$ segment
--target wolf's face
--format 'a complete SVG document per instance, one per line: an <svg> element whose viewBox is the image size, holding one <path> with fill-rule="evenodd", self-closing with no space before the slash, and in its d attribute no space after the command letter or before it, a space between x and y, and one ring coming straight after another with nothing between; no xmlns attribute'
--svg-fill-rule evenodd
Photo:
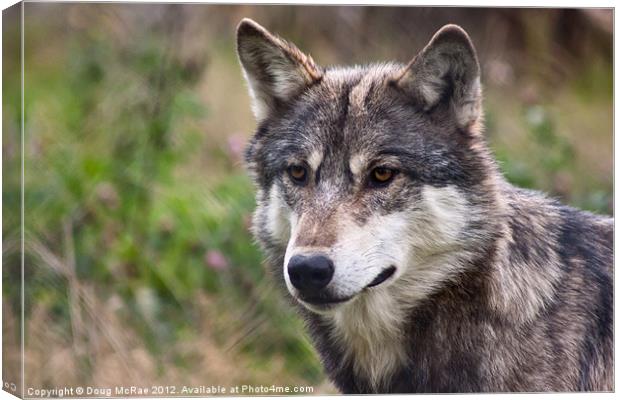
<svg viewBox="0 0 620 400"><path fill-rule="evenodd" d="M247 150L247 162L259 188L254 223L255 234L276 263L291 295L314 312L328 312L357 298L384 294L401 280L415 281L429 289L440 275L444 279L450 271L440 270L430 260L438 260L457 249L465 249L481 236L476 228L485 215L475 204L481 204L488 170L485 148L478 132L481 99L478 61L466 33L456 26L447 26L437 33L426 48L408 65L384 64L365 67L322 69L292 45L274 36L252 21L244 20L238 28L238 52L248 82L259 127ZM443 259L443 268L455 268L459 261Z"/></svg>

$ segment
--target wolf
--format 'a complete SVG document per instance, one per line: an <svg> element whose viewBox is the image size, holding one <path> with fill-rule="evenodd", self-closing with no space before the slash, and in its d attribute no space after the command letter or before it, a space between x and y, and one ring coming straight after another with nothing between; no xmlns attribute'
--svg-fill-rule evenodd
<svg viewBox="0 0 620 400"><path fill-rule="evenodd" d="M482 96L479 61L468 34L457 25L445 25L407 65L392 62L349 67L319 67L310 56L249 19L243 19L237 27L237 52L248 86L258 126L246 149L246 162L257 189L253 229L276 279L303 318L327 374L342 393L613 391L613 219L568 207L537 192L518 188L506 182L491 154L482 131Z"/></svg>

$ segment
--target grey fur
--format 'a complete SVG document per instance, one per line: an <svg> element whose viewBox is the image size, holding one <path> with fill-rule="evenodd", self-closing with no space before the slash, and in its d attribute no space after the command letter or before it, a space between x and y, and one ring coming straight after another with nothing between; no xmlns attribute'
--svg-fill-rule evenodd
<svg viewBox="0 0 620 400"><path fill-rule="evenodd" d="M243 20L238 28L238 53L254 99L259 126L245 153L247 164L258 188L253 230L273 268L273 274L303 316L330 379L345 393L560 391L613 391L613 248L613 220L564 206L539 193L516 188L504 180L481 134L480 72L475 52L465 31L455 26L444 27L409 65L390 63L348 68L320 68L293 46L269 33L251 20ZM290 284L283 266L293 253L320 251L336 260L336 273L319 300L343 299L343 303L317 304L305 301ZM369 173L378 165L397 171L388 185L372 185ZM305 183L294 183L286 172L291 165L304 165L308 172ZM376 287L368 284L388 264L397 268L394 275Z"/></svg>

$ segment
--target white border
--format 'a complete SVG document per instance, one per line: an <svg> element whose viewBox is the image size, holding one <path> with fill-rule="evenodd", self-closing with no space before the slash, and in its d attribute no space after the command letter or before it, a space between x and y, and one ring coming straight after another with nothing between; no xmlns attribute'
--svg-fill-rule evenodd
<svg viewBox="0 0 620 400"><path fill-rule="evenodd" d="M589 8L609 8L615 6L615 2L594 0L588 2L548 0L544 2L528 0L517 2L485 0L471 1L455 1L448 3L441 1L425 0L421 2L390 0L377 1L359 0L355 1L347 0L337 2L320 0L311 3L298 0L290 0L285 2L271 1L247 1L243 2L221 1L202 1L186 0L158 1L132 0L127 3L194 3L217 4L288 4L297 5L304 4L327 5L357 5L412 6L475 7L488 8L507 7ZM570 394L486 394L464 395L415 395L416 398L427 399L449 396L456 396L460 399L469 400L484 398L523 399L535 397L541 399L580 399L584 398L599 399L616 399L615 393L572 393ZM24 287L24 260L23 256L24 236L23 224L25 213L23 201L24 163L23 153L24 149L24 106L23 91L25 82L24 75L24 54L23 50L24 38L22 29L21 41L22 49L21 56L22 78L22 127L22 172L22 202L21 206L22 232L22 321L23 323ZM620 146L615 139L615 122L619 113L615 101L618 90L618 81L614 78L614 160ZM620 201L615 195L616 181L620 168L614 161L614 211L619 209ZM616 62L616 56L620 49L618 43L615 39L615 24L614 26L614 77L618 76L618 66ZM372 398L387 398L397 400L409 399L411 395L379 395ZM0 0L0 7L4 9L16 3L12 0ZM0 399L15 399L16 397L4 391L0 391ZM618 368L615 368L615 381L616 387L620 382ZM614 251L618 244L616 236L617 224L614 225ZM618 343L618 335L614 318L614 343ZM24 378L24 365L22 361L22 394L25 385ZM24 350L24 326L22 322L22 355ZM312 399L318 396L296 396L296 399ZM618 310L618 296L614 296L614 310ZM615 361L618 362L618 352L615 346ZM102 1L69 1L63 2L104 2ZM22 28L23 24L24 7L22 3ZM279 397L262 397L269 399L283 399ZM618 265L618 261L614 258L614 269ZM614 295L617 281L616 276L614 282ZM0 18L0 36L3 23ZM0 92L2 87L2 79L0 74ZM0 333L2 326L0 309ZM2 341L0 341L0 355L2 350ZM615 7L613 13L615 22L616 12ZM0 51L0 66L2 62L2 55ZM0 210L3 201L0 196ZM3 170L0 164L0 177ZM27 2L40 2L36 0L31 0ZM0 291L2 287L2 282L0 278ZM0 364L0 375L3 368ZM320 396L332 398L336 396ZM123 1L113 1L119 3ZM2 157L0 152L0 161Z"/></svg>

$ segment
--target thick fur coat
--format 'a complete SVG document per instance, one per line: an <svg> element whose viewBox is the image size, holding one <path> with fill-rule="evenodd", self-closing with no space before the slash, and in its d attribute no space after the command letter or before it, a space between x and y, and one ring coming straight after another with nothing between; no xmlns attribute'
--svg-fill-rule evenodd
<svg viewBox="0 0 620 400"><path fill-rule="evenodd" d="M264 249L274 274L303 316L329 378L345 393L560 391L613 391L613 220L565 206L539 193L513 187L502 177L482 135L480 68L471 40L461 28L452 25L442 28L409 64L386 63L351 67L322 68L295 47L246 18L237 28L238 53L249 87L258 128L247 149L246 160L257 187L257 207L254 217L254 233Z"/></svg>

